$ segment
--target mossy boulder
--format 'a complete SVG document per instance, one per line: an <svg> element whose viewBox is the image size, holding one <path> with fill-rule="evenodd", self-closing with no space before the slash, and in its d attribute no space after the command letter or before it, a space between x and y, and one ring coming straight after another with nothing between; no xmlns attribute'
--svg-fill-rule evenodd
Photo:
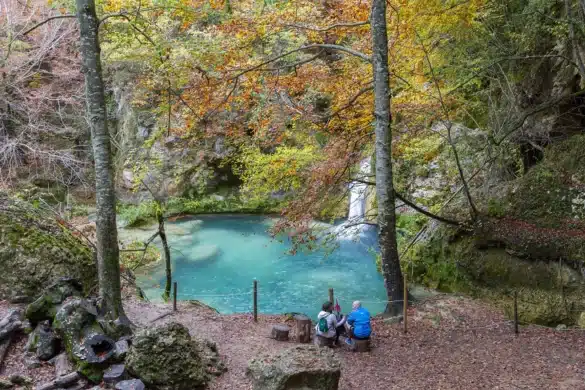
<svg viewBox="0 0 585 390"><path fill-rule="evenodd" d="M266 353L252 360L249 364L246 375L254 379L254 390L291 390L295 389L316 390L337 390L341 373L341 365L339 360L329 348L322 348L312 345L305 345L293 347L276 353Z"/></svg>
<svg viewBox="0 0 585 390"><path fill-rule="evenodd" d="M80 297L82 294L82 286L77 280L70 278L61 278L50 286L45 289L39 298L27 306L25 313L25 317L35 324L41 321L48 320L53 320L60 306L67 298L75 296Z"/></svg>
<svg viewBox="0 0 585 390"><path fill-rule="evenodd" d="M53 327L63 342L69 359L75 365L75 369L96 384L102 379L103 373L114 356L115 352L115 341L108 337L98 322L98 312L96 306L90 301L79 298L70 298L60 307L55 316L53 323Z"/></svg>
<svg viewBox="0 0 585 390"><path fill-rule="evenodd" d="M187 328L178 323L171 323L158 327L145 329L137 333L134 338L126 360L126 366L132 375L141 379L147 388L157 390L188 390L205 388L213 375L221 374L225 369L218 356L215 344L208 342L202 342L192 339Z"/></svg>
<svg viewBox="0 0 585 390"><path fill-rule="evenodd" d="M555 325L560 323L571 325L577 322L578 309L585 300L585 281L581 273L573 268L574 264L566 260L560 261L554 257L546 257L543 250L539 256L531 255L533 248L522 252L522 247L510 245L504 238L503 230L498 232L493 223L494 234L479 233L486 229L464 230L445 226L441 226L434 231L431 237L413 247L409 254L410 259L409 270L414 276L416 282L447 292L461 292L482 298L488 298L502 306L508 317L512 319L512 294L517 291L519 299L519 317L521 322L545 325ZM516 238L524 233L515 231Z"/></svg>
<svg viewBox="0 0 585 390"><path fill-rule="evenodd" d="M2 271L0 275L0 299L31 301L40 295L43 290L60 278L65 276L72 277L80 281L83 291L86 292L96 284L96 269L94 257L88 246L68 230L64 225L31 204L18 200L10 198L0 192L0 267Z"/></svg>

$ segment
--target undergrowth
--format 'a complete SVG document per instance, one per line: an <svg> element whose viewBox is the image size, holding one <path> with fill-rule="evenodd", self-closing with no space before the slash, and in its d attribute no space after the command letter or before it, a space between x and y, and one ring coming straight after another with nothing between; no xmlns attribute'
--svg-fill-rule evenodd
<svg viewBox="0 0 585 390"><path fill-rule="evenodd" d="M171 198L166 202L165 211L165 217L180 215L210 214L229 213L267 214L279 212L281 207L281 202L273 199L245 199L236 196L222 197L217 197L211 196L197 199L192 199L175 197ZM136 205L122 204L118 205L118 214L126 227L135 227L147 224L155 220L156 216L155 211L155 201L146 201Z"/></svg>

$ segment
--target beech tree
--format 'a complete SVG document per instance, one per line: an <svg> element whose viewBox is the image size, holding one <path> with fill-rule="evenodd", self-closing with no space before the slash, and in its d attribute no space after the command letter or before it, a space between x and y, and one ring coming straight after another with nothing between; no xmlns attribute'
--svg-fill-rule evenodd
<svg viewBox="0 0 585 390"><path fill-rule="evenodd" d="M378 203L378 222L380 250L382 269L389 302L385 311L393 315L398 314L403 306L403 283L396 237L396 225L395 202L392 168L391 149L392 134L391 127L390 92L388 58L388 42L386 12L386 0L372 0L371 23L373 75L374 81L375 152L376 192Z"/></svg>
<svg viewBox="0 0 585 390"><path fill-rule="evenodd" d="M96 13L94 0L77 0L77 16L80 28L80 49L83 62L83 70L85 78L87 113L87 118L91 131L91 138L95 165L96 211L97 254L99 287L102 311L106 318L113 320L125 320L125 314L122 306L120 278L119 253L116 219L116 200L111 148L107 120L107 116L101 63L98 31L99 23Z"/></svg>

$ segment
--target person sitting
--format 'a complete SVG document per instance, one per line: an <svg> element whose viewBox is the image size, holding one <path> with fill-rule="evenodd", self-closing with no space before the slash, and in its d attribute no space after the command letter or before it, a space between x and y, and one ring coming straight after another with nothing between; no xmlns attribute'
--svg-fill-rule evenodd
<svg viewBox="0 0 585 390"><path fill-rule="evenodd" d="M369 340L371 333L370 317L371 318L370 314L367 309L363 308L360 301L355 301L352 305L352 311L347 318L347 323L349 327L349 335L350 339L348 343L351 343L351 339L358 340Z"/></svg>
<svg viewBox="0 0 585 390"><path fill-rule="evenodd" d="M331 339L331 344L338 344L339 336L343 330L346 321L346 317L343 317L339 322L337 316L333 313L334 309L334 306L332 302L328 301L322 305L322 311L318 314L318 318L316 328L316 335L324 338Z"/></svg>

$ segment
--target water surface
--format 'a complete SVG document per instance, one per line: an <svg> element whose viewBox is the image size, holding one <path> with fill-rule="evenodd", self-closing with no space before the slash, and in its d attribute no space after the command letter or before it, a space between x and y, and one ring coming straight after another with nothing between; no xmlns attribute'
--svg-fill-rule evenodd
<svg viewBox="0 0 585 390"><path fill-rule="evenodd" d="M328 296L328 289L332 286L343 312L349 311L353 300L360 299L373 314L383 311L385 295L382 277L376 270L372 247L375 243L375 232L370 231L362 233L362 239L358 241L344 239L339 241L339 247L331 253L324 250L287 254L291 247L287 236L280 243L266 232L275 220L254 216L201 216L168 224L167 228L173 262L173 279L179 284L178 300L197 299L225 313L252 312L252 287L254 278L259 282L259 312L269 314L292 312L305 313L314 317ZM149 299L158 300L165 282L163 266L137 278ZM133 230L120 232L125 239L131 236L142 241L151 234L151 230Z"/></svg>

